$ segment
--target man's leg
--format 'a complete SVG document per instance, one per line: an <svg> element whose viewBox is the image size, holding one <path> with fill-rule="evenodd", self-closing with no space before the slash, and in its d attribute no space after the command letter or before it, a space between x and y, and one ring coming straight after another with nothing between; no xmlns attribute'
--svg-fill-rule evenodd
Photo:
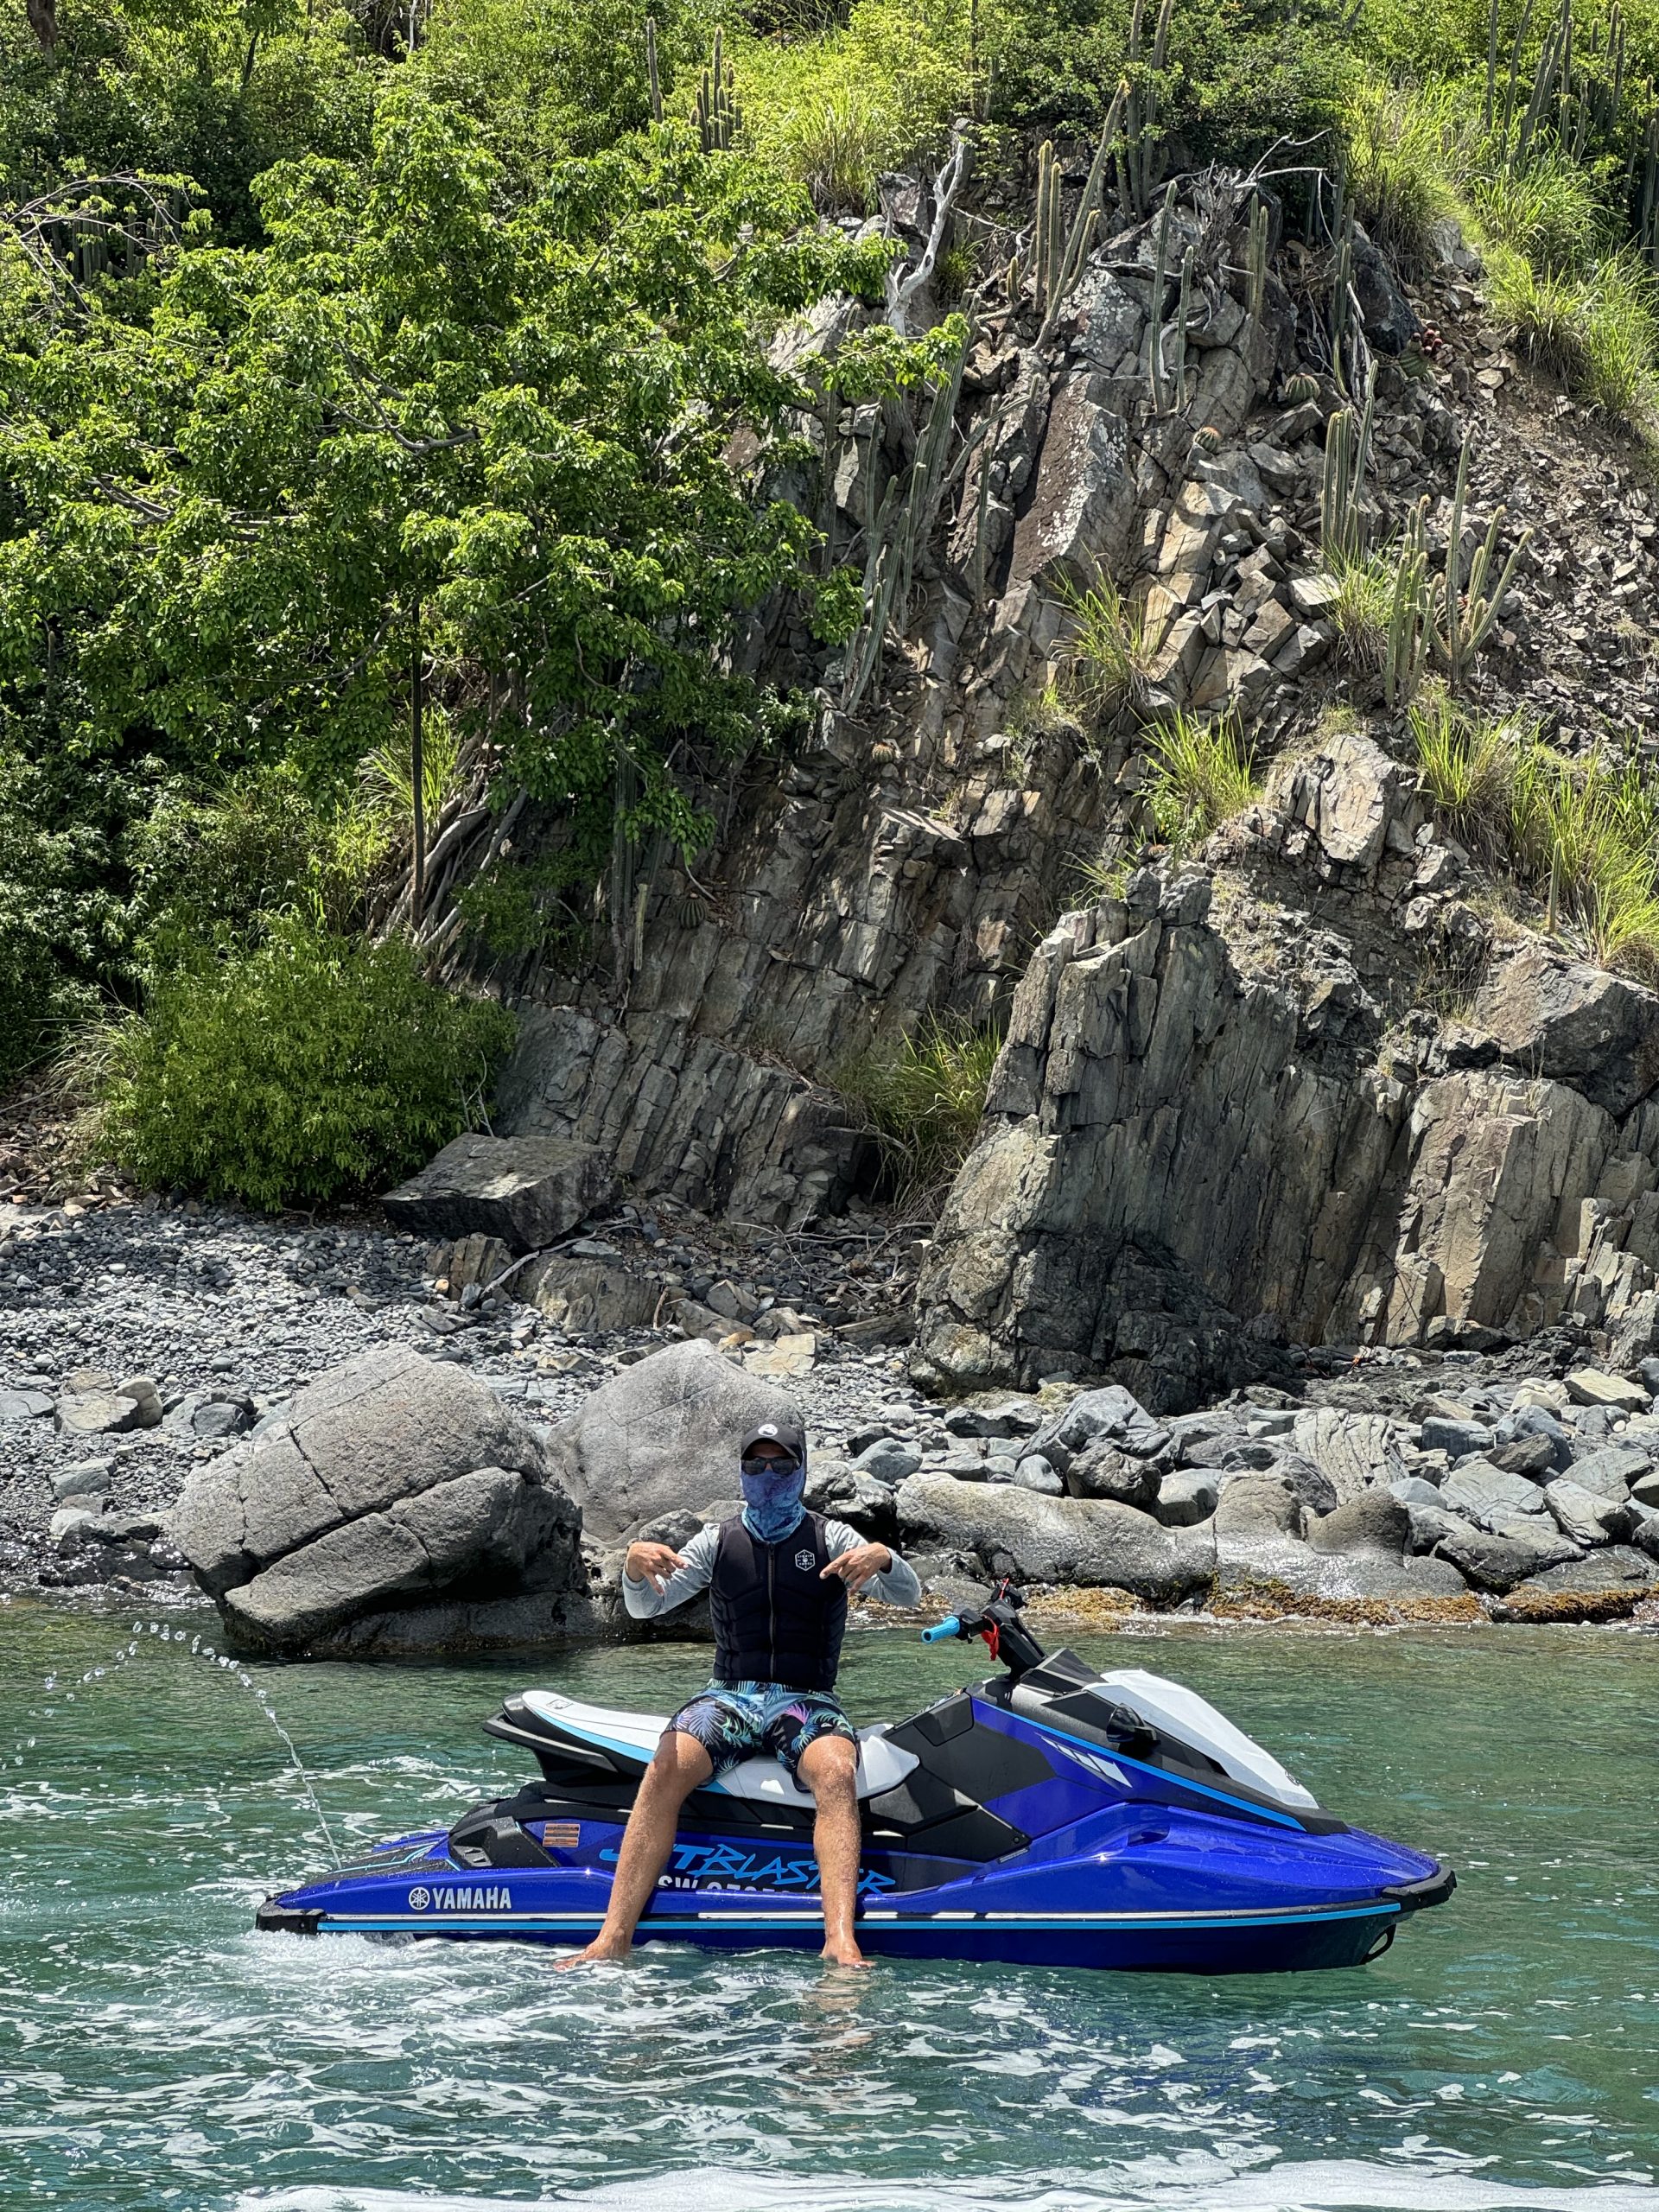
<svg viewBox="0 0 1659 2212"><path fill-rule="evenodd" d="M855 1782L858 1753L856 1745L838 1735L823 1735L809 1745L801 1755L798 1771L802 1785L810 1790L817 1802L814 1837L825 1931L823 1957L835 1963L850 1967L868 1966L856 1940L855 1927L861 1836Z"/></svg>
<svg viewBox="0 0 1659 2212"><path fill-rule="evenodd" d="M664 1735L642 1781L625 1830L606 1917L598 1936L582 1951L557 1963L560 1971L589 1961L621 1960L628 1955L638 1923L652 1897L675 1839L681 1809L688 1795L708 1781L715 1768L709 1750L694 1736L671 1728Z"/></svg>

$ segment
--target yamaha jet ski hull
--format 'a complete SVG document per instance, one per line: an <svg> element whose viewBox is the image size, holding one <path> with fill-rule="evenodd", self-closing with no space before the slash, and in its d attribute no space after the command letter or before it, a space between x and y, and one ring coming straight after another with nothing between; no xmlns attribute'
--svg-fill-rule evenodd
<svg viewBox="0 0 1659 2212"><path fill-rule="evenodd" d="M1191 1691L1135 1669L1102 1676L1069 1651L1044 1657L1013 1613L1014 1597L992 1645L1010 1671L945 1699L906 1723L862 1732L859 1779L864 1834L857 1935L868 1955L1221 1974L1358 1966L1387 1948L1404 1917L1450 1895L1454 1878L1433 1858L1335 1821L1272 1758ZM488 1730L534 1754L543 1778L518 1795L478 1806L452 1827L421 1831L381 1847L362 1865L268 1898L257 1923L269 1930L582 1945L601 1924L627 1812L662 1720L585 1706L546 1691L511 1698ZM810 1802L773 1762L753 1760L694 1794L639 1937L724 1949L822 1946Z"/></svg>

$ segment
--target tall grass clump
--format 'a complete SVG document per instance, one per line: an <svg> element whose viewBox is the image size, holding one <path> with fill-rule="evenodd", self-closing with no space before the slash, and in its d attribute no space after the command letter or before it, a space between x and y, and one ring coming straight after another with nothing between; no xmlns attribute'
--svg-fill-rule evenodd
<svg viewBox="0 0 1659 2212"><path fill-rule="evenodd" d="M740 37L731 47L747 142L756 152L805 188L825 213L872 212L878 175L942 149L955 116L973 107L971 0L855 0L844 28L818 37L789 41Z"/></svg>
<svg viewBox="0 0 1659 2212"><path fill-rule="evenodd" d="M1350 559L1336 558L1326 563L1338 592L1328 610L1346 658L1354 668L1374 671L1381 668L1385 657L1402 556L1398 546Z"/></svg>
<svg viewBox="0 0 1659 2212"><path fill-rule="evenodd" d="M1064 690L1070 702L1079 709L1103 719L1122 709L1142 705L1149 683L1153 650L1141 609L1127 600L1109 574L1099 569L1087 587L1065 581L1059 590L1069 620L1070 635L1063 649Z"/></svg>
<svg viewBox="0 0 1659 2212"><path fill-rule="evenodd" d="M1250 753L1231 714L1208 721L1179 710L1169 720L1153 728L1147 733L1151 766L1141 788L1160 838L1179 852L1202 842L1217 827L1242 811L1256 795Z"/></svg>
<svg viewBox="0 0 1659 2212"><path fill-rule="evenodd" d="M1546 926L1572 924L1597 962L1653 981L1659 978L1659 792L1634 761L1618 762L1602 751L1572 758L1542 742L1533 725L1495 721L1455 709L1443 698L1411 715L1423 790L1462 837L1496 863L1506 865L1546 903Z"/></svg>
<svg viewBox="0 0 1659 2212"><path fill-rule="evenodd" d="M868 1052L839 1071L836 1086L857 1109L883 1152L902 1200L925 1202L940 1198L968 1156L983 1116L987 1090L1001 1043L995 1030L930 1016L895 1053Z"/></svg>
<svg viewBox="0 0 1659 2212"><path fill-rule="evenodd" d="M101 1154L150 1185L181 1185L265 1209L325 1203L351 1193L378 1191L404 1176L467 1127L516 1031L513 1018L497 1004L452 995L426 982L408 945L346 940L298 913L279 917L253 948L226 953L204 947L155 982L143 1010L92 1035L81 1049L79 1071L96 1097L89 1135Z"/></svg>
<svg viewBox="0 0 1659 2212"><path fill-rule="evenodd" d="M1459 199L1447 156L1456 129L1448 87L1395 84L1369 75L1352 85L1340 105L1338 121L1346 155L1346 185L1357 211L1373 239L1400 258L1417 262L1426 254L1433 223L1459 211Z"/></svg>
<svg viewBox="0 0 1659 2212"><path fill-rule="evenodd" d="M1411 709L1409 721L1419 769L1420 785L1434 808L1466 843L1490 855L1503 849L1510 836L1516 780L1522 762L1532 759L1535 735L1530 725L1461 713L1442 691Z"/></svg>

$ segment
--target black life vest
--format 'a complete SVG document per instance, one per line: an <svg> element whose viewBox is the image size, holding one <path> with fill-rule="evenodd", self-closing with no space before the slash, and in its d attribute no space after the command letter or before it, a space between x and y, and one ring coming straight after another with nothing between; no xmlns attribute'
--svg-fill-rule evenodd
<svg viewBox="0 0 1659 2212"><path fill-rule="evenodd" d="M821 1578L831 1555L824 1520L809 1512L780 1542L769 1546L753 1537L739 1515L721 1524L710 1587L710 1609L716 1642L715 1679L722 1683L754 1680L777 1682L795 1688L830 1691L836 1681L847 1612L848 1590L839 1577Z"/></svg>

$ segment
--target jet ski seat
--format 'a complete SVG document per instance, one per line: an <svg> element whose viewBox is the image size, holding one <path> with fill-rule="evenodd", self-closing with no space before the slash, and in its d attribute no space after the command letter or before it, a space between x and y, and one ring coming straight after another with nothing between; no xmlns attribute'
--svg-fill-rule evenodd
<svg viewBox="0 0 1659 2212"><path fill-rule="evenodd" d="M522 1694L522 1704L540 1719L583 1741L650 1763L669 1718L587 1704L548 1690L527 1690ZM794 1785L779 1763L766 1757L744 1761L709 1786L713 1790L766 1803L809 1808L814 1802L810 1792ZM900 1783L919 1764L917 1755L890 1744L886 1724L859 1731L858 1797L862 1800L885 1793Z"/></svg>

